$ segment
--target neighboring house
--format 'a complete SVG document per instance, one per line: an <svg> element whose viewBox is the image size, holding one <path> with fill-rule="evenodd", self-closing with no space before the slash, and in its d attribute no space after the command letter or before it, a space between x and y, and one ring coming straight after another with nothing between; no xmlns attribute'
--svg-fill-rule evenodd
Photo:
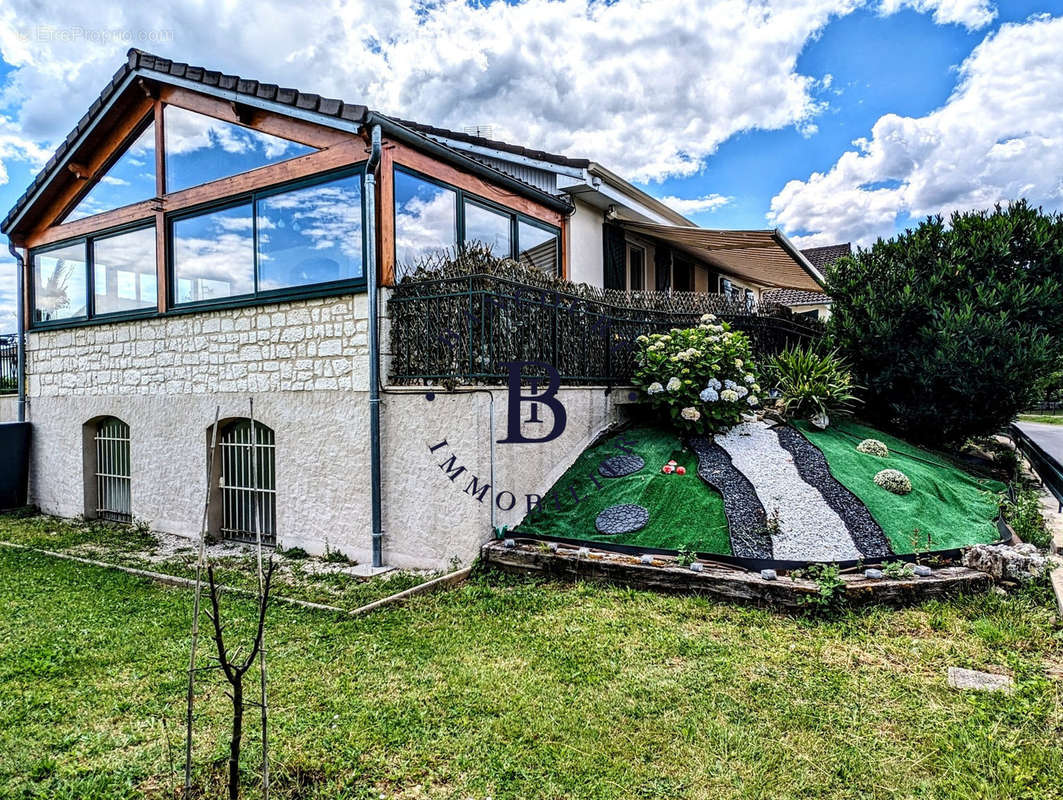
<svg viewBox="0 0 1063 800"><path fill-rule="evenodd" d="M388 385L375 366L389 357L384 297L372 315L377 280L386 291L420 259L474 240L545 271L604 288L721 291L754 305L765 287L817 290L821 275L778 231L713 231L700 228L593 162L574 160L393 119L361 106L236 77L134 51L0 225L23 266L27 418L34 424L29 497L46 512L121 520L144 518L159 530L194 536L200 527L212 421L220 407L220 435L207 502L210 531L237 540L253 536L252 509L262 507L265 540L321 553L328 546L363 561L433 568L471 559L495 525L512 524L616 415L627 393L603 393L599 386L567 386L561 390L569 421L563 435L547 443L495 445L508 422L505 388L479 387L442 393ZM256 463L251 469L248 398L255 397Z"/></svg>
<svg viewBox="0 0 1063 800"><path fill-rule="evenodd" d="M823 292L779 288L766 290L762 294L762 301L770 303L775 303L787 307L797 315L810 317L814 319L825 320L830 317L832 300L829 295ZM821 275L838 259L852 254L851 242L834 245L804 249L802 253Z"/></svg>

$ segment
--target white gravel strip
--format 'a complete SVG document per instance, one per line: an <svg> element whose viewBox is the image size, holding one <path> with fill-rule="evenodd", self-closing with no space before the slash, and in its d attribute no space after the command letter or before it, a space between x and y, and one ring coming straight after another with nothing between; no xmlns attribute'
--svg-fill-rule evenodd
<svg viewBox="0 0 1063 800"><path fill-rule="evenodd" d="M716 436L715 441L728 452L735 467L747 477L756 491L769 518L777 511L780 531L772 535L774 558L782 560L835 561L860 559L861 555L841 517L828 505L819 491L802 479L794 463L792 455L781 446L777 436L762 422L740 424L723 435Z"/></svg>

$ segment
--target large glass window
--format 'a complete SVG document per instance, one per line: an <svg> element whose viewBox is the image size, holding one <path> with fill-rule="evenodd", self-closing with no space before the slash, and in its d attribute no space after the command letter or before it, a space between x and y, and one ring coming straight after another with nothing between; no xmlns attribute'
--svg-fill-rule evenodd
<svg viewBox="0 0 1063 800"><path fill-rule="evenodd" d="M463 240L465 244L478 243L486 245L494 256L501 258L512 257L511 238L511 215L500 213L468 200L464 202L465 232Z"/></svg>
<svg viewBox="0 0 1063 800"><path fill-rule="evenodd" d="M34 278L34 322L44 322L81 318L87 317L87 249L84 240L74 244L34 254L32 259Z"/></svg>
<svg viewBox="0 0 1063 800"><path fill-rule="evenodd" d="M558 242L559 238L556 229L548 229L519 219L518 224L518 260L527 265L551 274L557 274L558 269Z"/></svg>
<svg viewBox="0 0 1063 800"><path fill-rule="evenodd" d="M177 191L313 152L314 148L167 104L164 109L164 123L166 187L167 192Z"/></svg>
<svg viewBox="0 0 1063 800"><path fill-rule="evenodd" d="M350 176L259 198L256 205L256 221L260 291L359 278L364 276L362 257L362 217L360 175Z"/></svg>
<svg viewBox="0 0 1063 800"><path fill-rule="evenodd" d="M251 203L244 204L175 220L172 229L172 252L175 293L175 302L179 304L213 300L253 294L255 290L254 267L253 220Z"/></svg>
<svg viewBox="0 0 1063 800"><path fill-rule="evenodd" d="M156 239L154 226L95 239L92 244L93 272L94 314L99 315L155 308L158 303L156 269Z"/></svg>
<svg viewBox="0 0 1063 800"><path fill-rule="evenodd" d="M424 259L455 247L457 227L457 193L453 190L397 169L394 173L396 261L397 278L408 274Z"/></svg>
<svg viewBox="0 0 1063 800"><path fill-rule="evenodd" d="M171 244L175 298L176 304L198 303L342 281L359 280L364 278L361 189L360 174L349 174L295 187L253 194L246 203L178 218L172 223Z"/></svg>
<svg viewBox="0 0 1063 800"><path fill-rule="evenodd" d="M155 154L155 123L150 123L147 127L110 167L66 217L63 221L68 222L152 198L156 195Z"/></svg>

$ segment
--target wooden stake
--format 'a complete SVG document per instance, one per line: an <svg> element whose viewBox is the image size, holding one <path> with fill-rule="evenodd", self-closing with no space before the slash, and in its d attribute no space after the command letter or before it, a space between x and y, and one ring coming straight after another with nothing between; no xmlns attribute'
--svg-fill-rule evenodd
<svg viewBox="0 0 1063 800"><path fill-rule="evenodd" d="M261 493L258 481L257 446L257 432L254 411L253 398L249 398L251 434L251 476L253 489L252 496L252 523L255 529L257 550L257 569L260 603L264 603L264 586L262 533L263 523ZM269 774L267 720L267 684L264 637L264 629L260 627L258 649L260 676L260 697L262 752L262 788L264 800L269 800Z"/></svg>

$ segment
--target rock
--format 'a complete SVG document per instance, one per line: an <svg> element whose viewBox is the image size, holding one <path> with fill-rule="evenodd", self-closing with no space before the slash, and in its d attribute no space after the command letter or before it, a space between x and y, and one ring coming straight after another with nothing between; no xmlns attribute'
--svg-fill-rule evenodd
<svg viewBox="0 0 1063 800"><path fill-rule="evenodd" d="M559 548L558 543L554 542L549 542L547 545L548 550L551 552L557 552Z"/></svg>
<svg viewBox="0 0 1063 800"><path fill-rule="evenodd" d="M927 577L931 576L933 571L929 566L925 565L918 565L918 564L913 567L914 574L919 577Z"/></svg>
<svg viewBox="0 0 1063 800"><path fill-rule="evenodd" d="M948 685L954 689L981 691L998 691L1011 692L1014 687L1013 679L1007 676L950 666L948 670Z"/></svg>
<svg viewBox="0 0 1063 800"><path fill-rule="evenodd" d="M642 554L639 561L643 564L648 564L652 565L654 562L654 556L650 554Z"/></svg>
<svg viewBox="0 0 1063 800"><path fill-rule="evenodd" d="M516 544L515 540L511 538L506 538L503 542L503 546L508 549L515 548Z"/></svg>
<svg viewBox="0 0 1063 800"><path fill-rule="evenodd" d="M810 418L810 423L817 428L822 430L827 428L830 424L830 419L828 414L824 413L819 413Z"/></svg>
<svg viewBox="0 0 1063 800"><path fill-rule="evenodd" d="M689 570L696 572L702 572L704 568L704 564L698 562L694 562L689 565Z"/></svg>
<svg viewBox="0 0 1063 800"><path fill-rule="evenodd" d="M577 552L577 557L585 557L589 556L590 552L589 547L580 547Z"/></svg>
<svg viewBox="0 0 1063 800"><path fill-rule="evenodd" d="M598 532L605 535L615 535L637 531L644 527L649 521L649 513L647 509L637 504L623 504L609 507L602 511L595 520L595 527Z"/></svg>
<svg viewBox="0 0 1063 800"><path fill-rule="evenodd" d="M869 568L864 571L864 577L871 579L881 579L885 576L882 570L874 568Z"/></svg>
<svg viewBox="0 0 1063 800"><path fill-rule="evenodd" d="M645 465L645 460L636 455L626 454L622 454L607 459L599 465L598 471L602 476L612 478L621 477L632 474L642 469Z"/></svg>
<svg viewBox="0 0 1063 800"><path fill-rule="evenodd" d="M1033 544L1024 543L1019 545L994 545L978 544L966 550L963 556L963 566L985 572L997 581L1013 580L1021 582L1027 582L1044 574L1048 568L1048 562Z"/></svg>
<svg viewBox="0 0 1063 800"><path fill-rule="evenodd" d="M773 581L777 579L777 574L776 570L772 569L763 569L760 573L763 580L768 581Z"/></svg>

